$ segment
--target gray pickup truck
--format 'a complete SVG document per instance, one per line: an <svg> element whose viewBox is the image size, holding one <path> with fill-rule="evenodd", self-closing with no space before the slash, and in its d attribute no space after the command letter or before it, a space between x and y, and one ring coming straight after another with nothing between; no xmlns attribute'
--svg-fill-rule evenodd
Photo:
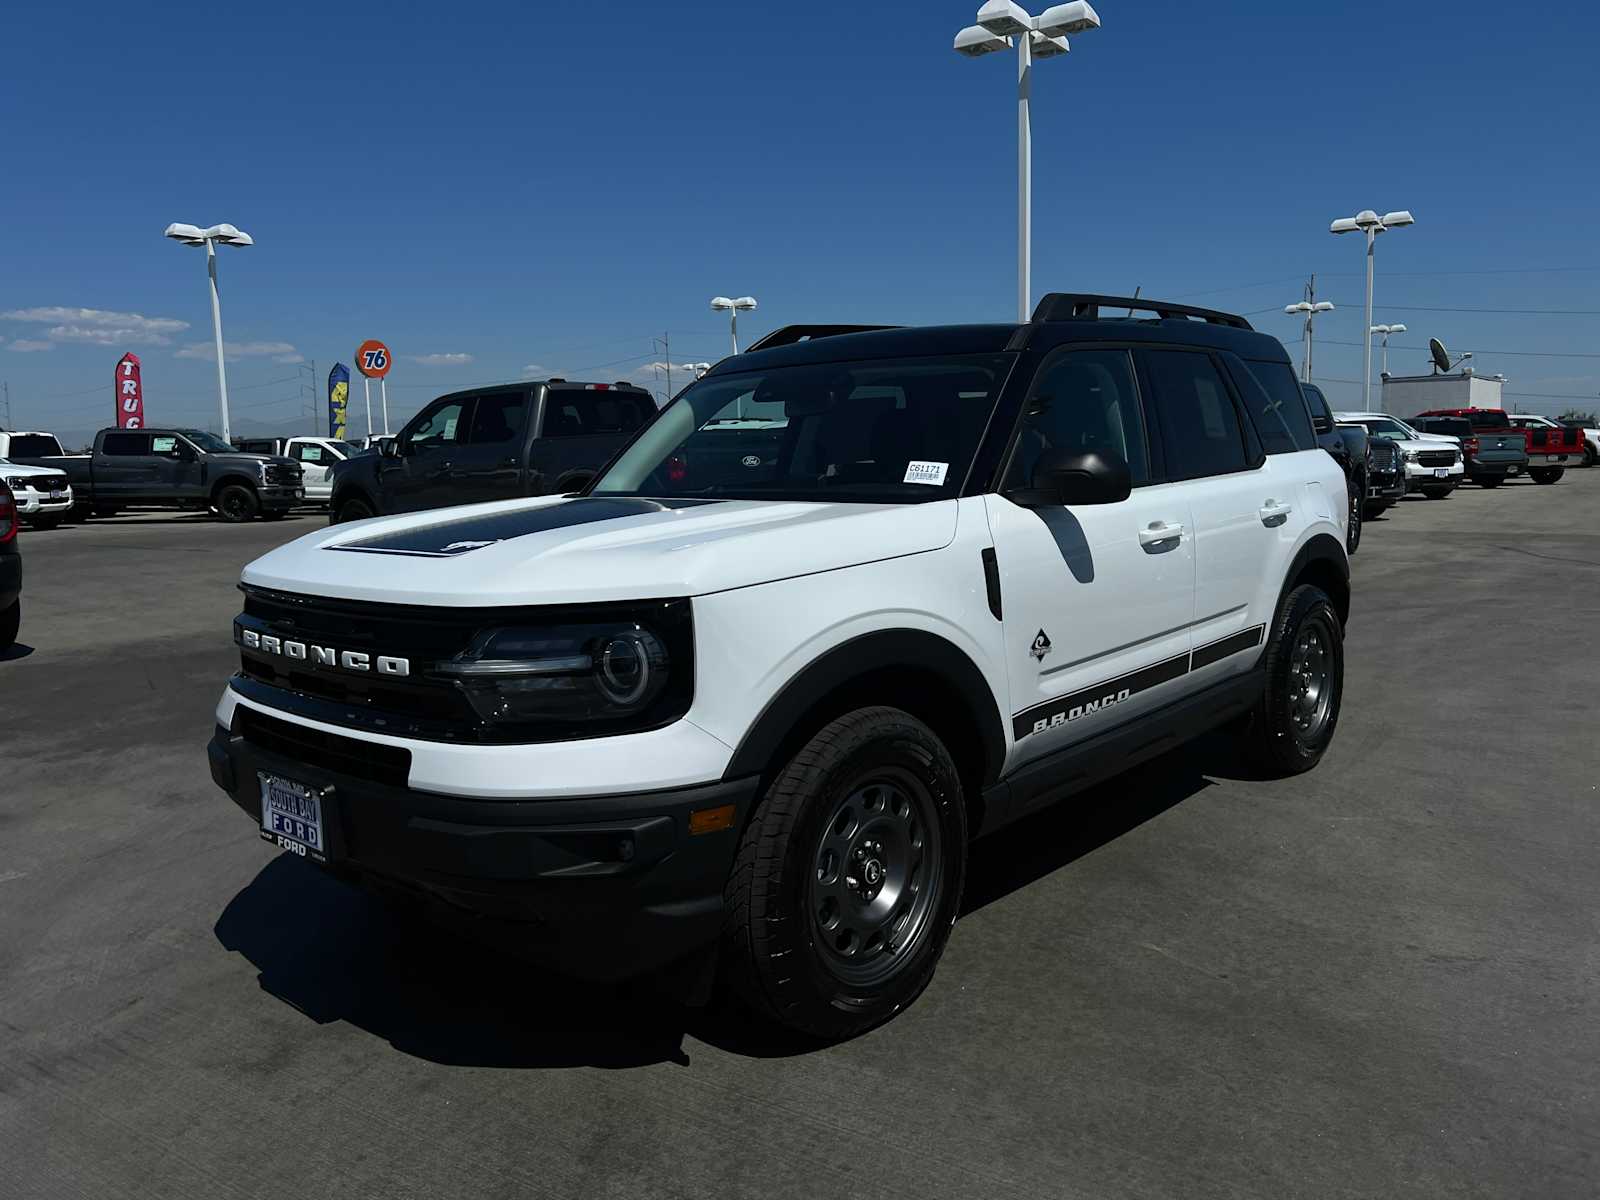
<svg viewBox="0 0 1600 1200"><path fill-rule="evenodd" d="M193 429L105 429L96 434L92 454L12 460L26 464L63 469L73 490L75 518L89 515L109 516L128 506L210 510L227 522L280 518L303 500L301 465L285 457L241 452L211 433Z"/></svg>

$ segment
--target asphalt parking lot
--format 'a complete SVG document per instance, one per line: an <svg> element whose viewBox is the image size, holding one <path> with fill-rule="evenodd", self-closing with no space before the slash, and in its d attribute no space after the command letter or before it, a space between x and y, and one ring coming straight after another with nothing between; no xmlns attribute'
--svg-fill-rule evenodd
<svg viewBox="0 0 1600 1200"><path fill-rule="evenodd" d="M1250 778L1219 737L1164 759L977 847L968 907L933 985L913 1009L873 1034L827 1050L771 1039L725 1011L684 1012L641 991L588 990L391 918L374 903L268 847L208 778L203 747L233 658L228 633L240 565L325 518L228 528L197 517L148 514L25 535L24 643L0 663L0 1191L14 1197L982 1196L1075 1197L1593 1196L1600 1187L1600 732L1592 632L1600 626L1600 469L1548 486L1465 487L1443 504L1411 499L1367 527L1356 571L1344 713L1336 743L1317 773L1287 783Z"/></svg>

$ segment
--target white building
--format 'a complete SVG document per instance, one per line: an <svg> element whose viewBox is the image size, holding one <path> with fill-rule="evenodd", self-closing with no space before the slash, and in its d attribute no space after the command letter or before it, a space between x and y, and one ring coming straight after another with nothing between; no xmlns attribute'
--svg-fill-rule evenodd
<svg viewBox="0 0 1600 1200"><path fill-rule="evenodd" d="M1470 367L1458 372L1407 377L1399 376L1384 376L1382 390L1382 410L1403 420L1430 410L1470 408L1502 408L1503 377L1486 377L1475 375Z"/></svg>

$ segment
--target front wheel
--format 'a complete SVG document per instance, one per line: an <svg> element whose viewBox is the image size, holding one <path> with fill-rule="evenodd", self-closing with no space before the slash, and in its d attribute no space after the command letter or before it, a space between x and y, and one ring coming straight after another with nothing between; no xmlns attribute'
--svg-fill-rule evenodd
<svg viewBox="0 0 1600 1200"><path fill-rule="evenodd" d="M1265 692L1249 723L1246 737L1251 756L1267 769L1284 774L1299 774L1316 767L1332 740L1340 714L1344 668L1342 624L1325 591L1306 584L1293 590L1284 602L1270 638L1265 656L1266 676Z"/></svg>
<svg viewBox="0 0 1600 1200"><path fill-rule="evenodd" d="M1448 498L1454 489L1451 487L1427 487L1422 489L1422 494L1429 500L1442 500Z"/></svg>
<svg viewBox="0 0 1600 1200"><path fill-rule="evenodd" d="M362 497L343 498L330 508L330 524L338 524L367 519L376 515L371 504Z"/></svg>
<svg viewBox="0 0 1600 1200"><path fill-rule="evenodd" d="M65 514L57 512L55 513L47 513L31 518L31 526L36 530L52 530L58 528L63 522Z"/></svg>
<svg viewBox="0 0 1600 1200"><path fill-rule="evenodd" d="M217 514L222 521L229 523L244 523L255 517L259 509L259 502L254 490L240 484L232 484L220 489L214 503Z"/></svg>
<svg viewBox="0 0 1600 1200"><path fill-rule="evenodd" d="M1564 473L1564 468L1539 468L1531 469L1529 473L1536 484L1545 485L1553 484L1561 479Z"/></svg>
<svg viewBox="0 0 1600 1200"><path fill-rule="evenodd" d="M19 599L12 603L10 607L0 612L0 653L10 650L17 640L20 628L21 603Z"/></svg>
<svg viewBox="0 0 1600 1200"><path fill-rule="evenodd" d="M967 860L967 823L962 787L955 765L942 742L925 724L898 708L874 707L854 711L825 726L786 765L757 807L746 828L725 893L724 964L729 983L767 1020L806 1034L833 1040L854 1036L892 1017L915 1000L931 979L959 909Z"/></svg>

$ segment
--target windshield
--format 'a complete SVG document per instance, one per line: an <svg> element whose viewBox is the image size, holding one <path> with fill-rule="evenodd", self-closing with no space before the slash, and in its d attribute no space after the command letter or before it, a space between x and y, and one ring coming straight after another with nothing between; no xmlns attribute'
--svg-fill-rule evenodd
<svg viewBox="0 0 1600 1200"><path fill-rule="evenodd" d="M992 354L806 365L706 378L682 392L604 473L591 490L594 495L910 503L950 498L958 495L1012 361L1010 355Z"/></svg>
<svg viewBox="0 0 1600 1200"><path fill-rule="evenodd" d="M330 439L324 443L346 458L351 457L361 452L360 448L351 443L346 441Z"/></svg>
<svg viewBox="0 0 1600 1200"><path fill-rule="evenodd" d="M1390 440L1410 440L1413 432L1397 421L1381 419L1364 419L1357 423L1364 425L1370 435Z"/></svg>
<svg viewBox="0 0 1600 1200"><path fill-rule="evenodd" d="M236 448L215 435L205 431L186 429L180 429L176 431L193 443L200 449L209 453L237 453Z"/></svg>
<svg viewBox="0 0 1600 1200"><path fill-rule="evenodd" d="M63 451L57 439L52 435L24 434L14 434L9 439L9 455L18 458L61 456Z"/></svg>

